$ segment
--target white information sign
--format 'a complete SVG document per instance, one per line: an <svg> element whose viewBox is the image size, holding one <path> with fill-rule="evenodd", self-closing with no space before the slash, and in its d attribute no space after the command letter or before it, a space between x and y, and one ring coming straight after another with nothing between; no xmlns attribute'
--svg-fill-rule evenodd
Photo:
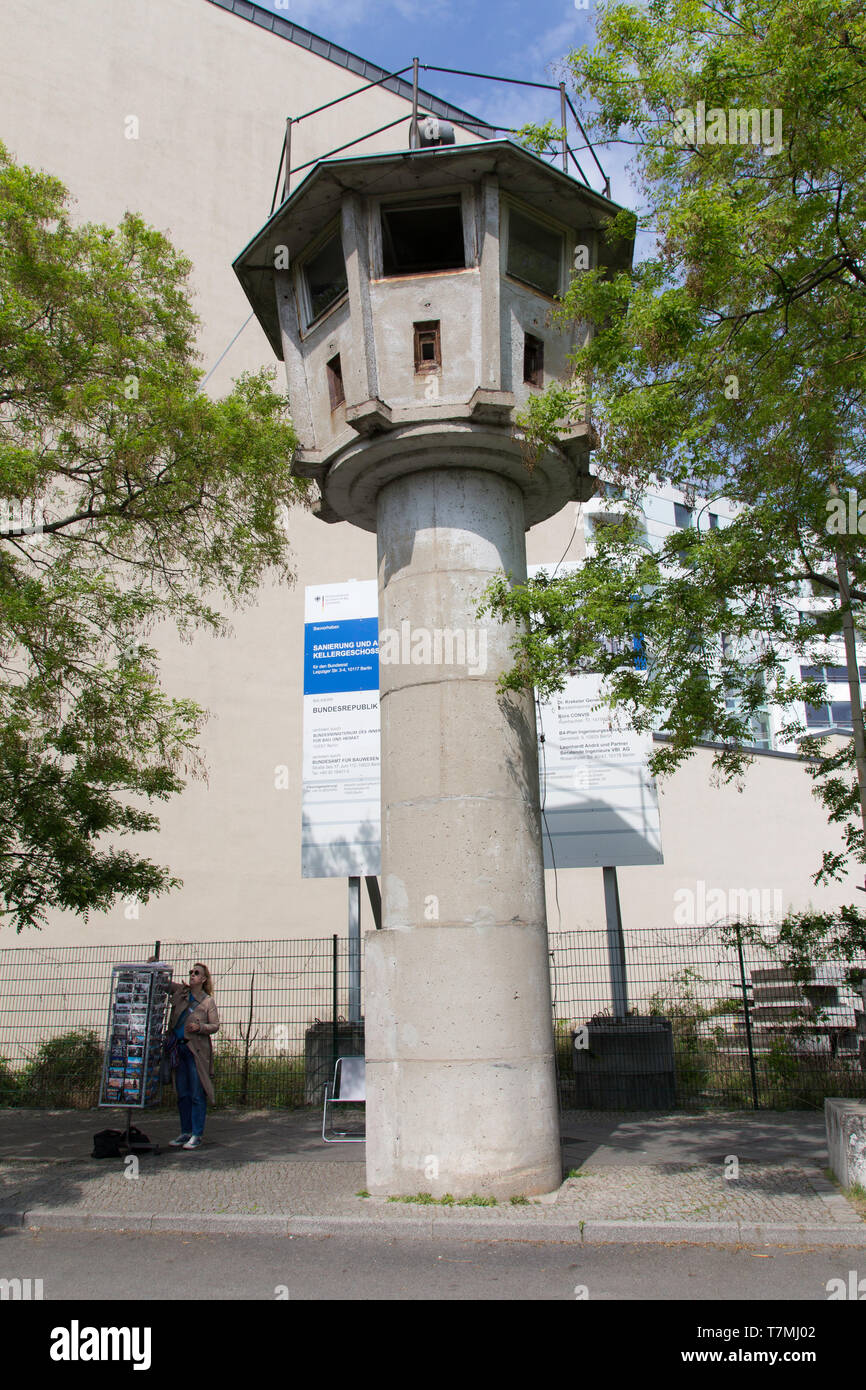
<svg viewBox="0 0 866 1390"><path fill-rule="evenodd" d="M316 877L377 875L380 871L380 737L378 657L378 605L376 580L305 588L302 877Z"/></svg>
<svg viewBox="0 0 866 1390"><path fill-rule="evenodd" d="M570 677L562 693L542 703L538 711L539 751L545 867L607 867L663 863L656 783L646 768L652 748L652 736L631 731L625 713L612 709L606 699L603 677L594 673ZM564 574L578 568L572 561L558 565L553 573ZM543 569L552 574L548 566L531 566L528 573L533 576ZM640 661L641 641L636 633L636 666Z"/></svg>
<svg viewBox="0 0 866 1390"><path fill-rule="evenodd" d="M543 836L545 867L579 867L659 864L663 862L656 787L646 768L652 739L628 728L624 717L610 708L604 697L603 678L597 674L571 677L564 691L541 706L538 723L545 742L539 747L542 799L544 809Z"/></svg>

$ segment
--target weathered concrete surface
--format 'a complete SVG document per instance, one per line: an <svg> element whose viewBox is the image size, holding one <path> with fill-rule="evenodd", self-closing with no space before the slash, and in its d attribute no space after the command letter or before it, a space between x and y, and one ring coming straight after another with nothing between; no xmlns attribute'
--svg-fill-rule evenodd
<svg viewBox="0 0 866 1390"><path fill-rule="evenodd" d="M856 1184L866 1187L866 1101L862 1100L827 1098L825 1102L825 1118L830 1166L841 1185L846 1189Z"/></svg>
<svg viewBox="0 0 866 1390"><path fill-rule="evenodd" d="M380 630L484 632L484 641L465 662L399 660L381 664L383 888L383 930L367 936L367 1186L371 1192L512 1196L551 1192L561 1180L550 1002L534 712L530 697L499 694L496 680L510 665L510 629L477 618L479 598L490 579L504 570L518 579L525 574L523 499L517 485L495 474L455 467L431 469L391 483L380 492L378 506Z"/></svg>

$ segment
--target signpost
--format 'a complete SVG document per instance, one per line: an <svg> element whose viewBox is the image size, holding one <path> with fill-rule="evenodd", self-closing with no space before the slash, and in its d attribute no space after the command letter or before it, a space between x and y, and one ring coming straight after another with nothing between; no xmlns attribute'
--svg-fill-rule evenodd
<svg viewBox="0 0 866 1390"><path fill-rule="evenodd" d="M380 842L378 620L377 584L374 580L307 587L305 596L302 872L303 877L355 877L380 873Z"/></svg>

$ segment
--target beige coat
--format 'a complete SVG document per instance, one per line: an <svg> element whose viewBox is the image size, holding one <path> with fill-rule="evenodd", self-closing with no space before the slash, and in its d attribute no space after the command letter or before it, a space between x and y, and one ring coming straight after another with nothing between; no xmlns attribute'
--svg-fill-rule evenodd
<svg viewBox="0 0 866 1390"><path fill-rule="evenodd" d="M212 1078L214 1071L211 1035L220 1029L220 1021L215 1001L211 996L205 994L197 1005L193 996L193 1006L184 1026L184 1039L188 1044L195 1060L198 1076L208 1101L214 1102L215 1096ZM183 1012L191 1001L189 985L172 981L169 986L172 1000L171 1012L166 1030L166 1037L173 1033ZM200 1024L200 1031L190 1031L190 1023L194 1019Z"/></svg>

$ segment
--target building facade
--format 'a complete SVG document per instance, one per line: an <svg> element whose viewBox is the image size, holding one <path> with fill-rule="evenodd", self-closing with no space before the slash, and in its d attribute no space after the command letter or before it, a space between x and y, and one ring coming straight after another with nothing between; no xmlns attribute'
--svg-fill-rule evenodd
<svg viewBox="0 0 866 1390"><path fill-rule="evenodd" d="M127 209L137 211L190 257L208 391L220 396L241 371L276 365L272 346L250 312L231 264L269 214L287 117L292 116L292 189L315 161L368 131L379 131L352 146L353 155L406 149L412 83L389 78L374 65L244 0L152 0L135 8L94 0L59 7L48 0L6 0L0 11L0 136L17 159L62 178L74 196L81 219L115 224ZM346 932L346 880L301 877L301 804L304 587L376 576L376 536L341 521L329 527L300 510L288 522L298 583L290 589L265 584L254 605L232 616L234 634L221 640L202 634L187 646L167 629L157 637L166 691L195 700L212 712L201 743L210 773L160 808L161 833L140 839L140 849L184 880L183 889L147 904L123 903L85 923L71 914L53 913L38 945L153 939L180 941L323 936ZM680 892L702 882L712 888L780 891L785 906L833 906L850 898L850 888L816 889L811 880L824 848L838 843L815 799L801 758L781 750L772 726L743 785L714 786L710 750L702 749L660 789L663 866L620 869L620 897L626 926L672 925ZM550 928L598 927L605 921L601 873L589 869L547 873ZM599 505L571 502L526 536L529 564L581 558ZM421 108L453 124L458 145L496 135L470 114L424 93ZM684 521L684 499L669 495L646 500L647 530L660 534ZM21 943L7 927L0 945ZM365 901L361 927L374 925ZM327 105L362 87L352 101Z"/></svg>

